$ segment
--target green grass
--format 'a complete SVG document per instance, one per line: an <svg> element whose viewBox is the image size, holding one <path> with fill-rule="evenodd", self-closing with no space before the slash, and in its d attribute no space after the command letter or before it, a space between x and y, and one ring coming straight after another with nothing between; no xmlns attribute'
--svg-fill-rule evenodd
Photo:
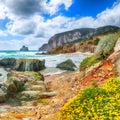
<svg viewBox="0 0 120 120"><path fill-rule="evenodd" d="M99 59L98 59L93 56L89 57L88 57L83 60L80 64L80 70L84 70L89 67L93 65L98 62L99 62Z"/></svg>

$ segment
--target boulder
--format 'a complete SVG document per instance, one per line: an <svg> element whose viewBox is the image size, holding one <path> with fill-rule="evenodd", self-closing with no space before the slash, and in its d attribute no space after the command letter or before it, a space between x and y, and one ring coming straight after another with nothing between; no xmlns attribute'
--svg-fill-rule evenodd
<svg viewBox="0 0 120 120"><path fill-rule="evenodd" d="M0 62L0 66L2 66L6 68L14 68L14 67L16 64L16 59L14 58L3 58L5 59L1 59Z"/></svg>
<svg viewBox="0 0 120 120"><path fill-rule="evenodd" d="M45 68L45 60L42 61L37 59L20 59L10 58L6 58L1 60L0 61L0 66L2 66L6 68L10 68L14 70L21 71L39 71Z"/></svg>
<svg viewBox="0 0 120 120"><path fill-rule="evenodd" d="M7 92L5 87L3 86L1 86L0 91L0 103L3 102L5 102L7 99Z"/></svg>
<svg viewBox="0 0 120 120"><path fill-rule="evenodd" d="M57 68L59 68L63 70L67 70L74 71L76 67L76 66L71 59L69 59L57 65Z"/></svg>
<svg viewBox="0 0 120 120"><path fill-rule="evenodd" d="M37 59L18 59L16 63L15 70L20 71L39 71L45 68L45 61L41 61Z"/></svg>
<svg viewBox="0 0 120 120"><path fill-rule="evenodd" d="M7 85L7 94L10 96L15 96L15 95L17 92L17 88L14 83L11 83Z"/></svg>
<svg viewBox="0 0 120 120"><path fill-rule="evenodd" d="M24 44L21 49L20 47L20 51L28 51L28 46L27 48Z"/></svg>

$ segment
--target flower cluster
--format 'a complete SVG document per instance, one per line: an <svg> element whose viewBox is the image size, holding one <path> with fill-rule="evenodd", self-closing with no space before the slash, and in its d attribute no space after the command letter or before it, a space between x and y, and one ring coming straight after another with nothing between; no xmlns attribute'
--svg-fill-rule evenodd
<svg viewBox="0 0 120 120"><path fill-rule="evenodd" d="M105 83L103 87L99 88L88 88L80 92L77 96L72 99L62 107L61 111L59 112L59 116L60 120L119 120L120 118L120 81L116 78L111 78Z"/></svg>

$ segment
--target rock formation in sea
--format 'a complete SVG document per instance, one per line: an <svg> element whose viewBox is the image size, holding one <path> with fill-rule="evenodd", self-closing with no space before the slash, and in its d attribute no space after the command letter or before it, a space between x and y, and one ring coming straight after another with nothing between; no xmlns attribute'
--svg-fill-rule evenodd
<svg viewBox="0 0 120 120"><path fill-rule="evenodd" d="M67 44L77 42L84 39L88 38L95 35L101 34L107 32L118 31L118 29L120 29L119 27L113 26L102 26L104 27L94 28L82 28L69 31L61 33L56 34L49 39L48 44L45 44L40 47L39 50L47 50L47 51L53 48L56 48L58 46L64 46L62 45Z"/></svg>
<svg viewBox="0 0 120 120"><path fill-rule="evenodd" d="M21 49L20 47L20 51L28 51L29 50L28 47L27 48L24 44Z"/></svg>

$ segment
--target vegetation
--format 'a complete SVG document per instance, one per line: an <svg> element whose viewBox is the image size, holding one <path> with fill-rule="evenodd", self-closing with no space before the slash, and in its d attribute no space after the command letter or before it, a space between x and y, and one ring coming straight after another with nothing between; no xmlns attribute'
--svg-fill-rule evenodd
<svg viewBox="0 0 120 120"><path fill-rule="evenodd" d="M64 105L60 111L59 116L60 119L63 120L119 120L120 118L120 80L119 80L116 78L110 78L104 85L103 87L88 88L84 90L83 90L75 97L69 101Z"/></svg>
<svg viewBox="0 0 120 120"><path fill-rule="evenodd" d="M113 47L114 49L115 44L118 39L116 36L116 34L110 34L101 39L99 43L95 52L95 57L100 59L104 59L105 58L110 54L113 52Z"/></svg>
<svg viewBox="0 0 120 120"><path fill-rule="evenodd" d="M40 80L44 81L44 77L41 73L37 72L32 72L35 80Z"/></svg>
<svg viewBox="0 0 120 120"><path fill-rule="evenodd" d="M94 45L98 45L98 44L100 40L101 39L97 38L94 40Z"/></svg>
<svg viewBox="0 0 120 120"><path fill-rule="evenodd" d="M93 56L89 57L88 57L83 60L80 64L80 70L84 70L89 67L93 65L98 62L99 62L99 59L98 59Z"/></svg>
<svg viewBox="0 0 120 120"><path fill-rule="evenodd" d="M19 85L17 89L17 91L18 93L24 91L25 90L25 86L23 85Z"/></svg>

